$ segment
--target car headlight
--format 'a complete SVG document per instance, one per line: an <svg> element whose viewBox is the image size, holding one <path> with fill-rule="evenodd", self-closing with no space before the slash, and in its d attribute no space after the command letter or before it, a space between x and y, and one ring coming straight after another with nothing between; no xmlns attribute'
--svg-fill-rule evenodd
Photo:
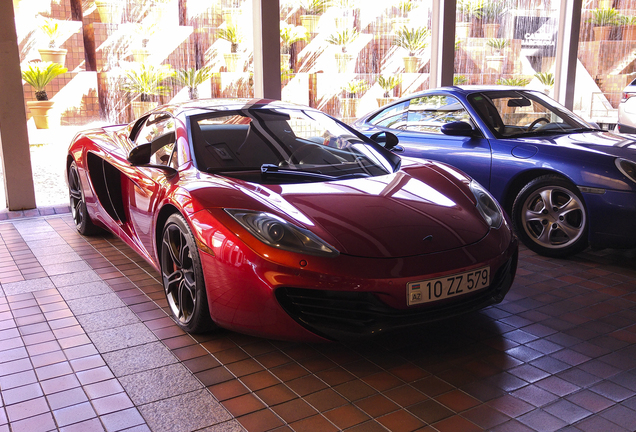
<svg viewBox="0 0 636 432"><path fill-rule="evenodd" d="M321 256L334 257L340 255L337 250L306 229L294 225L277 216L269 213L249 210L235 209L225 209L225 211L253 235L262 242L268 245L276 248L293 252Z"/></svg>
<svg viewBox="0 0 636 432"><path fill-rule="evenodd" d="M617 168L627 177L634 182L636 182L636 163L624 159L618 158L615 161Z"/></svg>
<svg viewBox="0 0 636 432"><path fill-rule="evenodd" d="M471 191L475 197L476 201L476 207L489 226L496 229L500 227L504 218L502 210L496 201L488 191L484 187L474 180L472 180L469 186Z"/></svg>

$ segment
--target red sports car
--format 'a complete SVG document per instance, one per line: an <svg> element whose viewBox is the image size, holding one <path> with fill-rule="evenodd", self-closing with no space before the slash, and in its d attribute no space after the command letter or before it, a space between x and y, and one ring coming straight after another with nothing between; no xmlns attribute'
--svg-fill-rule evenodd
<svg viewBox="0 0 636 432"><path fill-rule="evenodd" d="M312 108L266 100L202 100L159 107L130 124L93 129L76 135L68 149L67 174L73 218L80 233L90 234L104 228L114 233L147 260L161 274L169 308L176 322L187 332L201 332L218 326L253 335L291 340L318 341L366 337L385 331L402 329L472 311L502 301L513 281L517 265L517 241L500 206L483 187L456 169L442 163L401 158L388 150L398 142L390 133L370 139L325 114Z"/></svg>

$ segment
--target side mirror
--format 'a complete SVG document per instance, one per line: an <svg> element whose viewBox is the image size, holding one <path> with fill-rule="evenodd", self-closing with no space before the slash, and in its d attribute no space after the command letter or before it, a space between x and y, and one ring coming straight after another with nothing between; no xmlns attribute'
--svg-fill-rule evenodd
<svg viewBox="0 0 636 432"><path fill-rule="evenodd" d="M150 163L151 151L151 143L146 143L137 146L131 150L128 156L127 160L134 166L144 165Z"/></svg>
<svg viewBox="0 0 636 432"><path fill-rule="evenodd" d="M163 170L168 178L172 177L179 172L174 168L166 165L150 164L150 160L152 148L152 143L144 143L132 149L129 154L127 159L131 164L133 166L146 166Z"/></svg>
<svg viewBox="0 0 636 432"><path fill-rule="evenodd" d="M392 150L398 145L399 141L398 137L394 134L390 132L385 131L381 131L374 134L370 136L370 139L374 141L379 144L383 145L384 148L388 150Z"/></svg>
<svg viewBox="0 0 636 432"><path fill-rule="evenodd" d="M474 129L469 123L461 121L457 121L453 122L447 123L441 126L441 132L446 135L453 136L464 136L469 137L474 134Z"/></svg>

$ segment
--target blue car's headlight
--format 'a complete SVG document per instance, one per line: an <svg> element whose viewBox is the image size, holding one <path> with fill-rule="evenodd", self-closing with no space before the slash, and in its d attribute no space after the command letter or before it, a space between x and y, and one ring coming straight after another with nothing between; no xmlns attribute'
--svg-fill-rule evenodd
<svg viewBox="0 0 636 432"><path fill-rule="evenodd" d="M489 226L496 229L500 227L504 218L502 210L496 201L488 191L476 181L472 180L469 186L471 191L475 197L476 201L476 206L482 216Z"/></svg>
<svg viewBox="0 0 636 432"><path fill-rule="evenodd" d="M624 159L618 158L615 161L617 168L626 176L632 181L636 182L636 163Z"/></svg>
<svg viewBox="0 0 636 432"><path fill-rule="evenodd" d="M253 235L258 239L269 246L293 252L321 256L334 257L340 255L337 250L306 229L294 225L277 216L269 213L249 210L237 209L225 209L225 211Z"/></svg>

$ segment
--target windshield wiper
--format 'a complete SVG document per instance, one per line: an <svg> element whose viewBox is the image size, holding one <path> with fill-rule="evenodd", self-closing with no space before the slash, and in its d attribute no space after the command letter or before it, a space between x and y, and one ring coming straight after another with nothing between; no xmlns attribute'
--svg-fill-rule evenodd
<svg viewBox="0 0 636 432"><path fill-rule="evenodd" d="M211 174L215 174L227 172L242 172L257 171L260 169L257 167L226 167L222 168L216 167L218 168L207 168L204 172Z"/></svg>
<svg viewBox="0 0 636 432"><path fill-rule="evenodd" d="M599 128L581 127L583 128L578 128L569 130L568 132L574 133L589 132L604 132L604 130Z"/></svg>
<svg viewBox="0 0 636 432"><path fill-rule="evenodd" d="M276 165L272 164L263 164L260 168L261 173L263 177L270 175L288 176L302 178L310 178L322 180L334 180L338 178L334 176L318 173L307 171L294 170L282 169Z"/></svg>

